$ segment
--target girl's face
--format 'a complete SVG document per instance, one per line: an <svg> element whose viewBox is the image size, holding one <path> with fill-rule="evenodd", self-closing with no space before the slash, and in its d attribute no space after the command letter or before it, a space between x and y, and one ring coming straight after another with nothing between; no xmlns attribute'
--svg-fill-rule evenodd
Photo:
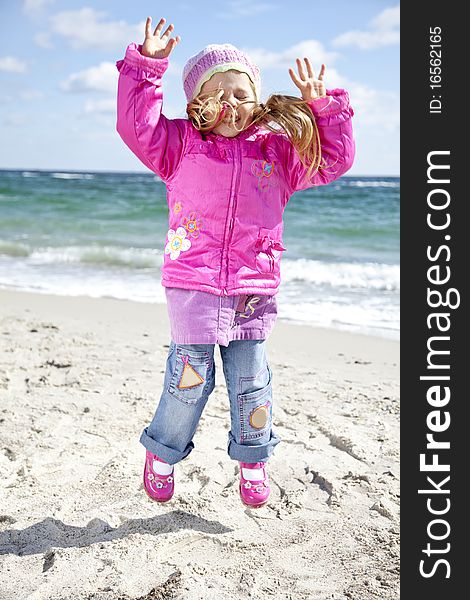
<svg viewBox="0 0 470 600"><path fill-rule="evenodd" d="M257 103L256 96L251 82L247 74L232 70L226 72L216 73L206 82L202 85L201 94L211 94L216 95L219 93L220 100L227 103L232 106L234 110L227 109L222 120L214 129L214 133L227 137L234 137L250 124L252 119L252 112Z"/></svg>

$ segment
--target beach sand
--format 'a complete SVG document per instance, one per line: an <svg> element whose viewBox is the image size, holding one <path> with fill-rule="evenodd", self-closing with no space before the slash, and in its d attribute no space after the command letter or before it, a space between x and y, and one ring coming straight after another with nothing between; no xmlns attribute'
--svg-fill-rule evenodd
<svg viewBox="0 0 470 600"><path fill-rule="evenodd" d="M184 600L271 598L302 600L399 598L399 458L398 341L278 322L268 344L270 362L274 375L274 428L282 439L268 465L273 492L267 506L256 511L242 506L238 494L238 464L226 455L229 420L228 402L218 351L216 386L200 422L192 454L176 466L176 492L170 504L153 503L142 490L144 450L137 440L153 414L160 394L169 340L166 306L117 300L0 291L0 599L5 600L111 599Z"/></svg>

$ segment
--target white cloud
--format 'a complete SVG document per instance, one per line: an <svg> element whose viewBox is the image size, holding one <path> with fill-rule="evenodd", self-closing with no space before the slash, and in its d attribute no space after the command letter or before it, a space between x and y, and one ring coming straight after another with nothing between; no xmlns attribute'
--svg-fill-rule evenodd
<svg viewBox="0 0 470 600"><path fill-rule="evenodd" d="M400 9L399 5L387 8L382 11L378 16L374 18L371 22L372 27L380 30L389 29L399 28L400 24Z"/></svg>
<svg viewBox="0 0 470 600"><path fill-rule="evenodd" d="M55 0L23 0L23 12L26 14L31 16L37 14L47 6L55 2Z"/></svg>
<svg viewBox="0 0 470 600"><path fill-rule="evenodd" d="M338 54L327 51L322 44L322 43L316 40L306 40L279 52L274 52L259 48L246 49L245 51L260 69L285 69L291 67L295 68L295 59L305 57L310 58L314 68L319 68L322 63L329 64L333 63Z"/></svg>
<svg viewBox="0 0 470 600"><path fill-rule="evenodd" d="M131 40L140 43L144 40L145 21L135 25L131 25L124 21L112 21L107 18L108 13L85 7L75 11L64 11L56 14L50 18L51 30L55 34L63 36L75 50L90 48L116 52L125 49Z"/></svg>
<svg viewBox="0 0 470 600"><path fill-rule="evenodd" d="M350 94L351 102L355 112L353 123L362 128L372 128L376 131L384 134L384 135L398 132L400 119L400 100L398 92L391 92L378 90L374 89L369 86L352 81L349 85L345 86Z"/></svg>
<svg viewBox="0 0 470 600"><path fill-rule="evenodd" d="M116 114L116 98L105 98L107 99L95 100L88 100L84 106L84 110L85 114L95 114L99 113L102 114Z"/></svg>
<svg viewBox="0 0 470 600"><path fill-rule="evenodd" d="M27 63L15 57L11 56L0 57L0 71L6 72L17 73L27 73Z"/></svg>
<svg viewBox="0 0 470 600"><path fill-rule="evenodd" d="M100 123L109 123L105 120L110 114L115 119L116 109L116 103L117 83L119 74L114 63L110 62L103 62L98 65L70 75L70 76L59 84L60 89L65 92L75 94L90 94L99 93L109 95L109 97L97 99L89 99L85 103L80 117L86 118L93 117ZM168 114L168 107L166 104L165 109L165 114L171 118L179 116L174 109L171 109L171 115ZM179 67L176 73L173 71L172 75L179 74Z"/></svg>
<svg viewBox="0 0 470 600"><path fill-rule="evenodd" d="M338 47L355 46L363 50L368 50L388 45L398 44L400 40L399 23L400 25L400 8L398 4L397 6L386 8L374 18L371 22L368 30L353 30L342 34L336 37L332 42L334 46Z"/></svg>
<svg viewBox="0 0 470 600"><path fill-rule="evenodd" d="M110 62L102 62L100 65L72 74L65 80L59 84L60 89L66 92L73 93L82 93L97 92L115 94L117 87L118 72L114 63Z"/></svg>
<svg viewBox="0 0 470 600"><path fill-rule="evenodd" d="M369 50L388 45L398 44L400 39L400 35L398 30L393 30L391 31L373 31L369 32L361 31L352 31L342 34L333 40L333 44L338 47L355 46L362 50Z"/></svg>

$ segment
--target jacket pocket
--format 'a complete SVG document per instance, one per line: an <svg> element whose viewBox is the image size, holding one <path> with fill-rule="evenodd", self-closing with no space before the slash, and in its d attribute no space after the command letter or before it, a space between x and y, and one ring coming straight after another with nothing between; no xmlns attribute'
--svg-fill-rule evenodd
<svg viewBox="0 0 470 600"><path fill-rule="evenodd" d="M279 262L283 251L286 250L282 243L282 235L283 227L282 223L272 229L264 228L259 228L258 238L255 244L255 250L256 256L255 260L256 268L262 274L274 276L276 271L276 266Z"/></svg>
<svg viewBox="0 0 470 600"><path fill-rule="evenodd" d="M201 398L209 395L212 390L210 386L213 385L213 367L211 358L207 352L203 351L190 350L176 345L173 371L168 389L169 393L179 400L188 404L195 404Z"/></svg>

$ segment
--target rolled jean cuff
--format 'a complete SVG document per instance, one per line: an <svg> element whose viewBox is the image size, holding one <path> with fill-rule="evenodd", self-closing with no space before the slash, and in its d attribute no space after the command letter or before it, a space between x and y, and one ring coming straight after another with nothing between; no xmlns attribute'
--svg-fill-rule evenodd
<svg viewBox="0 0 470 600"><path fill-rule="evenodd" d="M175 464L187 457L194 448L194 443L190 441L183 452L167 446L155 440L148 435L148 428L145 428L142 433L139 441L149 451L170 464Z"/></svg>
<svg viewBox="0 0 470 600"><path fill-rule="evenodd" d="M228 454L231 459L250 463L261 462L265 462L269 459L273 452L275 447L281 440L275 433L271 432L270 440L266 444L258 445L238 444L230 431L228 432Z"/></svg>

